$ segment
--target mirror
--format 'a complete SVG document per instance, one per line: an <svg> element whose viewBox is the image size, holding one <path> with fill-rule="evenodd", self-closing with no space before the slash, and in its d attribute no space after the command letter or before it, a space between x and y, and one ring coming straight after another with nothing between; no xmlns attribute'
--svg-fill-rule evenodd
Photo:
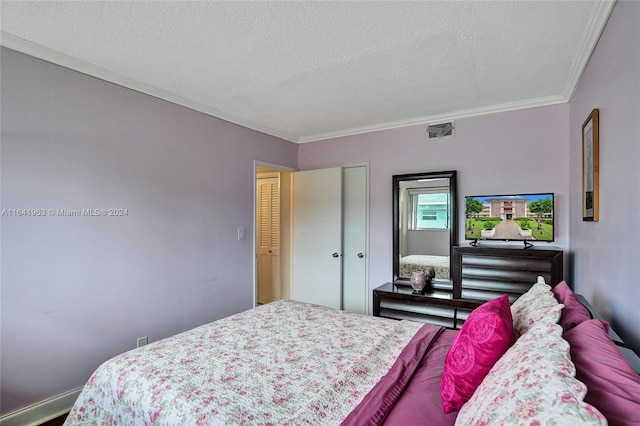
<svg viewBox="0 0 640 426"><path fill-rule="evenodd" d="M393 281L409 280L414 270L424 270L424 266L433 266L436 272L433 282L434 287L451 288L451 261L452 249L458 240L457 229L458 225L456 183L456 171L446 171L397 175L393 175Z"/></svg>

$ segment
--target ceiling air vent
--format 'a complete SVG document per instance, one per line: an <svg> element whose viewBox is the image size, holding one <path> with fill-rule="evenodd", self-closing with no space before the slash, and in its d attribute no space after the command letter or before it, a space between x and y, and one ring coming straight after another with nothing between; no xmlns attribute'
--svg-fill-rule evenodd
<svg viewBox="0 0 640 426"><path fill-rule="evenodd" d="M449 122L434 124L427 125L428 139L433 139L453 137L454 135L454 121Z"/></svg>

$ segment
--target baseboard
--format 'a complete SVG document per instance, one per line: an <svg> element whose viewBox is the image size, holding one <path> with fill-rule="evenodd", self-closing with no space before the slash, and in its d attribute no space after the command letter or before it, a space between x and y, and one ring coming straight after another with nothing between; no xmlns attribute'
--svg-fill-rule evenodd
<svg viewBox="0 0 640 426"><path fill-rule="evenodd" d="M0 417L0 426L36 426L62 415L70 410L83 388L79 387L26 407L9 413Z"/></svg>

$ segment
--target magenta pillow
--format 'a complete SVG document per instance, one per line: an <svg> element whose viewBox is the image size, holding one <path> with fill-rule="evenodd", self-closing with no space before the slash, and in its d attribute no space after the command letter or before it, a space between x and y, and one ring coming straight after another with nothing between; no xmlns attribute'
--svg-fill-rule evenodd
<svg viewBox="0 0 640 426"><path fill-rule="evenodd" d="M465 402L470 398L494 364L514 342L515 335L509 300L507 294L477 307L470 315L456 336L446 356L440 390L443 406L446 413L460 409Z"/></svg>
<svg viewBox="0 0 640 426"><path fill-rule="evenodd" d="M564 306L559 322L564 332L568 331L584 321L590 320L591 318L588 310L583 306L565 281L562 281L554 287L551 290L559 303L563 304Z"/></svg>
<svg viewBox="0 0 640 426"><path fill-rule="evenodd" d="M620 351L608 335L606 324L599 320L593 319L582 322L564 334L563 338L570 344L570 352L571 358L576 368L576 378L587 386L588 390L584 400L598 409L607 419L610 426L621 425L640 424L640 377L633 367Z"/></svg>

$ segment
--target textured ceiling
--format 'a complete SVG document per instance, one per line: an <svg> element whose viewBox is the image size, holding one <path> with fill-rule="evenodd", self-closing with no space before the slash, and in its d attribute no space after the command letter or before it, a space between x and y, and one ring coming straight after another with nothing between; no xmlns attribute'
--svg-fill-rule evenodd
<svg viewBox="0 0 640 426"><path fill-rule="evenodd" d="M548 1L306 2L122 1L0 1L2 45L294 142L304 142L376 130L568 101L614 5L611 1Z"/></svg>

